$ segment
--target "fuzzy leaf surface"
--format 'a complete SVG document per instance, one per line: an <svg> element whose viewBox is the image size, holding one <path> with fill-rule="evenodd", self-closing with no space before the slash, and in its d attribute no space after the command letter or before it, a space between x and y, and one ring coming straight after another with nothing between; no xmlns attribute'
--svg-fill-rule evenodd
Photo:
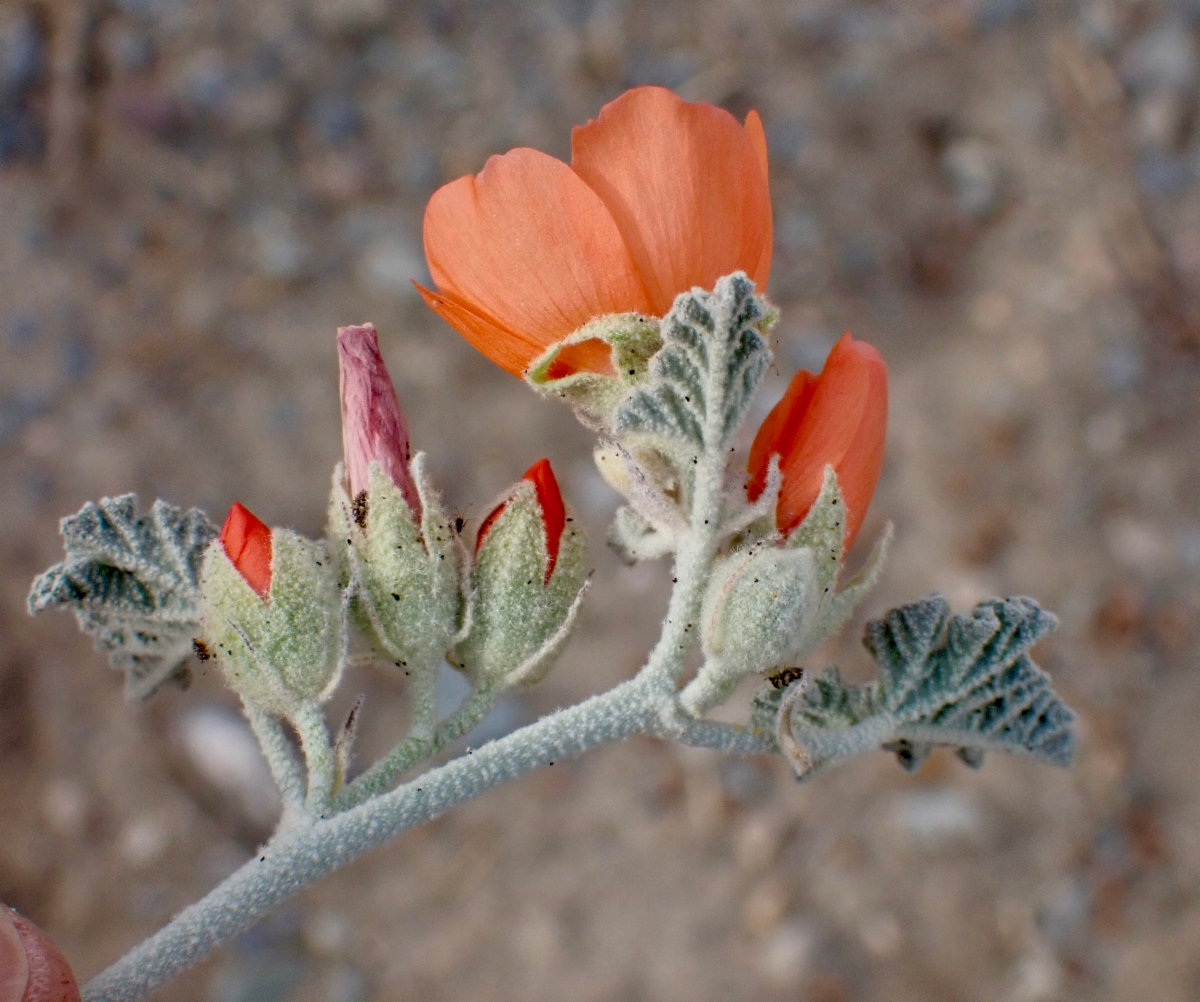
<svg viewBox="0 0 1200 1002"><path fill-rule="evenodd" d="M977 767L987 751L1023 752L1051 765L1069 766L1075 750L1074 713L1059 699L1046 673L1031 660L1028 651L1057 624L1055 618L1028 598L997 599L979 603L969 615L952 615L944 597L936 595L894 610L865 627L864 644L880 666L878 681L859 686L845 683L836 669L828 669L812 681L792 711L791 729L820 765L880 747L895 753L903 766L914 770L936 745L954 747L966 763ZM772 706L780 706L779 694L766 687L755 700L756 725L766 726Z"/></svg>
<svg viewBox="0 0 1200 1002"><path fill-rule="evenodd" d="M31 614L58 607L73 610L81 629L95 638L97 648L107 653L113 666L125 673L125 697L138 701L151 696L162 683L179 675L199 628L201 615L198 582L204 552L219 532L200 509L182 510L158 499L147 514L138 516L138 496L129 494L86 504L77 514L63 519L60 530L64 540L65 558L34 580L28 602Z"/></svg>
<svg viewBox="0 0 1200 1002"><path fill-rule="evenodd" d="M762 330L774 317L755 292L753 283L741 272L720 279L711 293L696 289L679 295L661 326L663 346L651 362L648 382L632 390L618 406L614 421L617 434L644 434L671 441L696 451L722 448L743 417L771 356Z"/></svg>

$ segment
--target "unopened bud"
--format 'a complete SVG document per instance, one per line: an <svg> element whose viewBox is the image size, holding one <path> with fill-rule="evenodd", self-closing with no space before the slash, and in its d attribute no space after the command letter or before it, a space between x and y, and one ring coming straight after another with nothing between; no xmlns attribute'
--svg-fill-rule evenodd
<svg viewBox="0 0 1200 1002"><path fill-rule="evenodd" d="M735 552L715 567L702 607L702 643L706 661L685 695L684 702L694 713L718 704L743 677L755 673L768 674L795 665L831 637L844 624L881 571L890 534L890 528L863 569L839 592L836 587L844 549L846 510L832 465L826 467L820 493L803 522L786 539L776 534Z"/></svg>
<svg viewBox="0 0 1200 1002"><path fill-rule="evenodd" d="M326 699L338 681L341 650L341 601L335 573L324 546L285 529L270 530L242 506L234 504L220 538L206 552L201 578L204 637L208 650L217 656L232 688L253 704L271 713L288 716L303 703Z"/></svg>
<svg viewBox="0 0 1200 1002"><path fill-rule="evenodd" d="M585 540L566 507L547 459L535 464L486 518L478 533L476 560L471 576L472 616L469 634L456 648L453 659L481 684L509 687L535 683L545 676L568 639L580 602L585 578Z"/></svg>
<svg viewBox="0 0 1200 1002"><path fill-rule="evenodd" d="M337 336L339 360L344 462L347 490L352 500L370 488L370 467L377 463L416 515L420 513L418 493L409 472L409 440L407 426L391 379L379 349L377 331L372 323L361 325L340 327Z"/></svg>
<svg viewBox="0 0 1200 1002"><path fill-rule="evenodd" d="M351 499L344 489L340 468L335 472L330 507L329 546L335 548L343 583L354 585L354 608L361 626L373 634L386 655L404 670L437 669L458 630L461 616L461 554L455 531L423 473L423 456L419 453L412 465L411 480L418 494L419 522L393 478L380 463L370 463L367 488Z"/></svg>
<svg viewBox="0 0 1200 1002"><path fill-rule="evenodd" d="M34 924L4 904L0 904L0 1002L80 1002L80 992L71 967L59 948Z"/></svg>

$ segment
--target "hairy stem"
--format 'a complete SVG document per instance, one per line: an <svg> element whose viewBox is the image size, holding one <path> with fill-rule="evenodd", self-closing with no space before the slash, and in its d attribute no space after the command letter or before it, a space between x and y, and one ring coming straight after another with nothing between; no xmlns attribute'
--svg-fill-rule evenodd
<svg viewBox="0 0 1200 1002"><path fill-rule="evenodd" d="M648 730L654 724L653 700L644 680L634 679L598 696L558 712L347 811L276 836L259 854L201 900L183 910L174 920L84 987L85 1002L134 1002L208 955L213 949L256 923L275 905L408 828L424 822L494 786L596 746Z"/></svg>
<svg viewBox="0 0 1200 1002"><path fill-rule="evenodd" d="M282 721L266 713L243 699L243 709L268 763L272 776L284 802L285 811L301 807L304 800L304 779L302 769Z"/></svg>
<svg viewBox="0 0 1200 1002"><path fill-rule="evenodd" d="M336 780L337 766L324 714L320 706L314 702L303 705L292 720L300 740L308 771L308 783L305 807L310 814L319 815L328 808Z"/></svg>
<svg viewBox="0 0 1200 1002"><path fill-rule="evenodd" d="M384 791L401 775L419 762L431 757L475 727L495 705L496 695L491 690L474 691L455 712L438 726L432 738L411 736L399 744L385 756L377 761L334 797L331 806L334 811L346 810Z"/></svg>
<svg viewBox="0 0 1200 1002"><path fill-rule="evenodd" d="M385 784L386 771L402 766L407 742L358 780L366 800L347 810L277 833L261 854L84 987L84 1002L134 1002L208 955L214 949L254 924L277 904L378 845L499 784L601 744L643 733L668 733L664 720L676 716L674 686L695 637L699 605L715 548L715 533L695 532L684 545L676 569L676 584L660 637L638 677L603 694L557 712L373 798L367 788ZM488 693L476 693L437 732L449 742L466 732L472 717L483 712ZM319 756L321 735L328 753L328 738L318 706L312 714L298 715L296 725L308 756L310 741ZM310 805L320 778L310 758ZM705 502L719 508L719 498Z"/></svg>

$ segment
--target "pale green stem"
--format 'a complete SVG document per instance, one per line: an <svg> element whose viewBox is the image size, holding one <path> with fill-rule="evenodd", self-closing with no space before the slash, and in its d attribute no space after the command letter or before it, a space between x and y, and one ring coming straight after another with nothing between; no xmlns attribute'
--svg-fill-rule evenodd
<svg viewBox="0 0 1200 1002"><path fill-rule="evenodd" d="M287 734L282 721L255 707L243 699L243 709L267 761L275 783L280 792L286 810L304 805L304 779L301 765L298 761L292 743Z"/></svg>
<svg viewBox="0 0 1200 1002"><path fill-rule="evenodd" d="M704 541L698 552L676 564L676 590L659 640L639 676L603 694L557 712L347 810L277 834L261 854L84 987L84 1002L135 1002L208 955L214 948L253 925L278 903L387 840L496 785L604 743L642 733L667 734L679 730L663 722L675 718L674 686L696 633L696 614L704 583L692 575L706 577L711 561L707 531L692 536ZM320 739L323 735L331 785L333 760L319 707L295 720L307 756L306 733L319 759ZM487 694L478 693L437 732L449 741L467 731L471 717L482 710ZM314 778L310 772L309 802L314 803Z"/></svg>
<svg viewBox="0 0 1200 1002"><path fill-rule="evenodd" d="M693 717L700 717L728 700L740 679L727 680L717 673L701 671L680 693L679 702L685 713Z"/></svg>
<svg viewBox="0 0 1200 1002"><path fill-rule="evenodd" d="M291 719L299 737L308 770L308 783L305 807L310 814L319 815L328 809L336 780L337 770L336 758L331 744L324 712L318 704L311 702L303 705Z"/></svg>
<svg viewBox="0 0 1200 1002"><path fill-rule="evenodd" d="M440 665L426 665L418 668L413 668L409 680L410 686L412 722L410 729L410 738L421 740L427 743L433 740L437 721L436 681Z"/></svg>
<svg viewBox="0 0 1200 1002"><path fill-rule="evenodd" d="M84 987L85 1002L134 1002L208 955L216 947L250 927L278 903L406 829L426 821L496 785L602 744L646 731L653 726L653 698L644 681L637 678L590 700L560 711L344 812L280 834L258 855L200 901L186 908L174 920Z"/></svg>
<svg viewBox="0 0 1200 1002"><path fill-rule="evenodd" d="M432 739L411 736L399 744L334 796L331 805L333 812L346 810L384 791L402 774L419 762L431 757L475 727L495 705L497 695L493 690L474 691L455 712L438 726Z"/></svg>

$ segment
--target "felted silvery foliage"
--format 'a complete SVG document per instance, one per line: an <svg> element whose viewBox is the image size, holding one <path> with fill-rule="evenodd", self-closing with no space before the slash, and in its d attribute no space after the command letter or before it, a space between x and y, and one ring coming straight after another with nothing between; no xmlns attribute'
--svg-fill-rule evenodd
<svg viewBox="0 0 1200 1002"><path fill-rule="evenodd" d="M194 508L186 512L159 499L145 515L139 515L135 493L88 503L78 513L60 522L65 558L35 579L28 601L31 614L58 607L73 611L82 630L95 638L97 647L107 653L114 668L124 672L126 697L136 702L150 697L165 681L187 679L187 666L201 618L199 579L204 553L218 532L203 512Z"/></svg>
<svg viewBox="0 0 1200 1002"><path fill-rule="evenodd" d="M836 668L827 669L813 680L802 677L785 686L765 685L754 699L753 726L774 736L802 778L838 760L876 748L894 752L903 768L914 771L937 745L955 749L966 764L979 768L987 751L1022 752L1050 765L1069 766L1075 750L1074 714L1055 693L1048 677L1030 658L1028 651L1058 623L1032 599L1022 597L980 602L970 615L952 615L944 597L937 595L904 607L866 625L863 643L881 670L878 680L864 685L847 685Z"/></svg>

